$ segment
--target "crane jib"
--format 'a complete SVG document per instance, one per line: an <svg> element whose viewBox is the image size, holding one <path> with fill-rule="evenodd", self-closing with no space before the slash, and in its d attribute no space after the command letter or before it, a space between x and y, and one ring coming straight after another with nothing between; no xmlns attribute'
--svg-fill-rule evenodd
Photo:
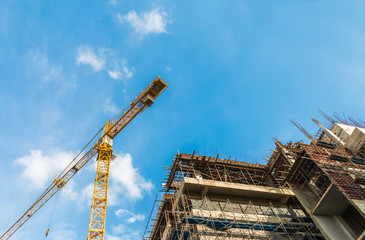
<svg viewBox="0 0 365 240"><path fill-rule="evenodd" d="M52 183L20 218L0 237L0 240L5 240L9 238L27 221L54 195L83 167L86 163L98 153L98 147L101 143L102 137L106 134L113 138L139 114L144 111L144 109L154 103L154 101L168 86L158 75L134 100L130 105L129 108L122 113L114 117L111 121L111 126L107 132L102 134L95 144L73 165L69 165ZM89 145L88 143L84 149ZM73 160L74 162L77 157Z"/></svg>

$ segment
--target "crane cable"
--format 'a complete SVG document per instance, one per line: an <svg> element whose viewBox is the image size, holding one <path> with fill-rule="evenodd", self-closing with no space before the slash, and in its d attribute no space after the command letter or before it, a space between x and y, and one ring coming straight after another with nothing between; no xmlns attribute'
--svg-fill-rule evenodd
<svg viewBox="0 0 365 240"><path fill-rule="evenodd" d="M104 125L94 136L88 143L77 155L67 166L56 178L61 178L61 175L65 173L68 168L74 163L81 154L87 147L98 135L104 128ZM35 206L35 204L41 200L47 192L48 191L53 187L53 185L52 183L49 187L48 186L42 195L41 195L31 207L31 208Z"/></svg>
<svg viewBox="0 0 365 240"><path fill-rule="evenodd" d="M98 135L104 128L104 125L94 136L87 144L67 166L59 175L60 176L64 173L66 169L68 169L71 165L86 148ZM51 214L47 229L45 236L45 239L47 239L50 230L50 226L52 222L56 207L59 197L59 195L57 195L55 203L53 208Z"/></svg>
<svg viewBox="0 0 365 240"><path fill-rule="evenodd" d="M56 208L59 198L59 195L57 195L56 198L53 208L51 212L51 214L48 224L47 230L45 235L45 239L47 238L49 233L50 229L52 223Z"/></svg>
<svg viewBox="0 0 365 240"><path fill-rule="evenodd" d="M62 177L61 176L71 165L71 164L75 162L76 160L80 155L87 147L98 135L104 128L104 125L94 136L87 144L76 156L58 176L58 177Z"/></svg>

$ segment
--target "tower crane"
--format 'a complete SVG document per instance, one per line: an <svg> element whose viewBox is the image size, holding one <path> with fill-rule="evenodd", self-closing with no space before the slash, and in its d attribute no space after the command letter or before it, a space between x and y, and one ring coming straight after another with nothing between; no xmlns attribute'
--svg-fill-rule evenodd
<svg viewBox="0 0 365 240"><path fill-rule="evenodd" d="M153 104L155 99L169 86L162 78L158 76L129 104L131 105L108 121L62 172L57 176L49 186L20 218L0 237L0 240L4 240L8 239L27 221L54 195L67 184L67 183L76 173L80 171L85 164L97 154L97 168L93 195L87 240L104 239L107 202L107 196L108 188L110 163L113 158L112 149L113 138L117 136L119 132L123 130L135 117Z"/></svg>

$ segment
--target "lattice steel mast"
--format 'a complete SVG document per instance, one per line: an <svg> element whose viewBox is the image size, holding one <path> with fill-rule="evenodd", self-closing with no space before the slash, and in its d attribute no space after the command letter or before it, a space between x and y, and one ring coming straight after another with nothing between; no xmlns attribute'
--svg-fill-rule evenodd
<svg viewBox="0 0 365 240"><path fill-rule="evenodd" d="M5 240L9 238L27 221L54 195L91 159L98 153L98 168L96 176L89 230L88 239L103 239L104 235L107 195L107 187L109 176L109 168L112 155L112 139L140 113L153 104L155 99L169 86L158 76L133 100L128 108L118 114L112 119L108 121L105 125L94 137L80 152L64 170L60 173L50 185L31 206L0 238L0 240ZM89 146L99 134L103 130L100 137L91 147ZM82 155L85 151L86 153Z"/></svg>

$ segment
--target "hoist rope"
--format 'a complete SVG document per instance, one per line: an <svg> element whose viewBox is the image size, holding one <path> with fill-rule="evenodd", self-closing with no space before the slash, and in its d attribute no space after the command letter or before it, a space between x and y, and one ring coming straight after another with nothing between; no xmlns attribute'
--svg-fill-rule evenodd
<svg viewBox="0 0 365 240"><path fill-rule="evenodd" d="M59 193L56 197L53 207L53 210L52 208L50 218L49 220L46 233L45 237L46 239L49 233L50 229L54 216L57 205L59 199L59 195L60 195Z"/></svg>

